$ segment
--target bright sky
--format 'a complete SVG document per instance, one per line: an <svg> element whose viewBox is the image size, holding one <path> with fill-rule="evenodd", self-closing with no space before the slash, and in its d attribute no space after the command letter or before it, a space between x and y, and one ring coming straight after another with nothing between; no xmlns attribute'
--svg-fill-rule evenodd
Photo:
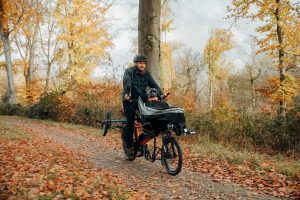
<svg viewBox="0 0 300 200"><path fill-rule="evenodd" d="M202 53L209 37L210 31L216 28L230 28L231 26L232 20L225 19L227 12L227 6L230 5L231 0L211 0L207 1L201 0L174 0L172 7L174 13L174 17L173 31L167 33L167 41L179 42L185 44L185 48L191 48L197 52ZM132 40L137 39L138 9L138 0L130 0L126 1L120 0L114 0L114 4L109 11L107 18L111 24L109 32L115 36L113 40L114 46L110 51L112 57L114 69L112 67L101 67L95 69L92 73L92 77L97 78L104 77L113 73L117 73L116 77L121 77L126 63L130 63L135 53L132 52ZM255 35L255 23L243 20L239 23L237 27L232 27L231 30L234 35L234 40L237 48L228 53L228 57L236 66L236 68L242 68L244 64L242 50L249 48L249 43L250 35ZM4 60L4 56L0 56L0 60ZM109 68L109 70L104 69Z"/></svg>
<svg viewBox="0 0 300 200"><path fill-rule="evenodd" d="M225 19L227 12L227 8L230 4L231 0L212 0L208 1L200 0L177 0L172 6L175 20L173 26L174 30L167 34L167 41L176 41L185 44L187 48L192 48L194 51L202 53L209 37L210 31L216 28L230 28L234 35L234 40L237 48L228 53L230 60L235 64L237 68L241 68L244 64L241 53L241 49L249 48L249 43L250 35L255 35L255 23L244 20L240 22L237 27L231 27L232 20ZM110 22L114 25L110 28L113 34L117 29L119 33L113 41L115 46L111 51L112 58L114 61L114 66L122 65L122 66L131 61L134 55L131 51L132 40L137 37L137 31L133 28L138 26L137 25L138 6L134 7L127 2L116 0L109 13L108 19L114 19ZM104 73L102 69L96 69L93 74L94 77L100 76ZM133 1L137 5L139 1L135 0ZM119 68L122 74L122 67L117 67ZM108 75L111 72L107 72Z"/></svg>

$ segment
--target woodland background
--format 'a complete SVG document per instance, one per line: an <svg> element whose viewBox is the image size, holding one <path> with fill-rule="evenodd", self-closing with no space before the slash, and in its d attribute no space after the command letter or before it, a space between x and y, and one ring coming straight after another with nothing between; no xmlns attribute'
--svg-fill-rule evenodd
<svg viewBox="0 0 300 200"><path fill-rule="evenodd" d="M287 0L233 0L226 17L236 23L245 18L260 22L260 26L256 30L257 36L250 36L252 41L249 45L252 50L240 72L233 69L233 63L225 54L236 46L233 35L229 29L213 29L205 47L197 52L191 49L187 49L179 42L167 42L166 35L174 29L173 23L176 19L170 6L171 1L165 0L160 2L160 64L155 76L159 76L160 83L165 92L171 92L172 96L170 103L185 108L188 125L202 137L206 137L210 141L241 149L257 150L273 154L280 152L300 156L300 101L299 90L300 72L299 68L300 58L300 14L299 3ZM0 94L1 98L0 115L20 115L28 117L96 126L96 119L101 119L109 108L113 111L115 118L120 118L122 81L116 74L99 80L92 80L90 73L95 66L109 66L113 68L113 61L107 49L113 48L112 35L108 31L109 24L106 14L115 1L95 0L52 0L0 0L0 6L0 53L6 59L0 63ZM138 51L138 39L133 42L133 53ZM129 60L127 65L115 70L121 70L133 64ZM15 60L11 53L19 55Z"/></svg>

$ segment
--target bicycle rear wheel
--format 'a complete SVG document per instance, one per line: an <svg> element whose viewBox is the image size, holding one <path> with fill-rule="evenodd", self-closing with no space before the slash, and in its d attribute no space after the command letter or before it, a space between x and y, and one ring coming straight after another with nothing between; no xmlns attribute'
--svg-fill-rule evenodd
<svg viewBox="0 0 300 200"><path fill-rule="evenodd" d="M162 150L162 159L165 167L169 175L176 175L181 171L182 167L182 160L183 160L181 147L179 145L175 138L170 138L168 141L164 142Z"/></svg>

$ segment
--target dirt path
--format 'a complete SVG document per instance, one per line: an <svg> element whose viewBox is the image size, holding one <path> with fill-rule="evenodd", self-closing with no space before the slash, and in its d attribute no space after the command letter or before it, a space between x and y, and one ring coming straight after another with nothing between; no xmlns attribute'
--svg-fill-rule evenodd
<svg viewBox="0 0 300 200"><path fill-rule="evenodd" d="M158 162L152 163L138 157L134 162L125 161L119 142L109 137L104 138L100 137L96 137L86 134L87 130L81 129L63 127L52 123L16 118L3 118L6 123L11 124L25 131L29 131L32 133L44 138L50 139L71 149L76 152L77 151L83 152L88 160L94 163L97 167L110 170L125 181L129 187L134 190L138 188L147 191L152 199L268 199L273 200L279 199L271 196L258 196L253 192L233 184L225 184L214 182L205 174L190 171L183 166L182 172L178 175L174 177L167 174L163 166Z"/></svg>

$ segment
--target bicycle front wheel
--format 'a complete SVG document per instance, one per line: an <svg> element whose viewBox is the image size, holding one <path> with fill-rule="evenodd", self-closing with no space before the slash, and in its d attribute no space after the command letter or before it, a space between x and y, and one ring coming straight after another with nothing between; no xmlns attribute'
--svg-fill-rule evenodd
<svg viewBox="0 0 300 200"><path fill-rule="evenodd" d="M171 138L171 139L167 141L163 144L162 153L162 159L165 167L169 175L176 175L181 171L182 167L182 161L183 159L182 152L181 148L175 138Z"/></svg>

